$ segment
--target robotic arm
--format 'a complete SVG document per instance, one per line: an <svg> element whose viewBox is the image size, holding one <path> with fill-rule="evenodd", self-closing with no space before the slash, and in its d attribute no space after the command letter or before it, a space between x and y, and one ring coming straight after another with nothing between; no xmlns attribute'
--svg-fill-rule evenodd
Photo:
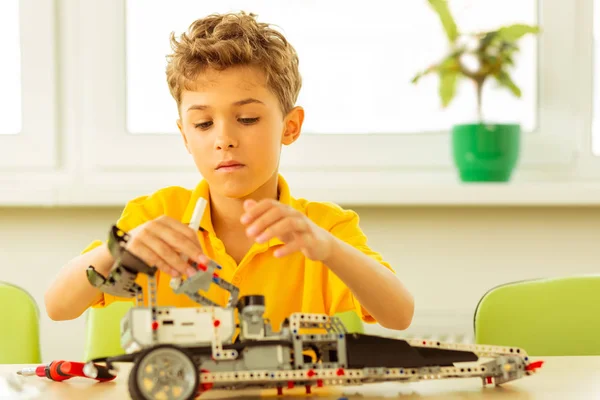
<svg viewBox="0 0 600 400"><path fill-rule="evenodd" d="M87 270L88 281L95 287L106 293L119 297L136 297L138 305L143 304L144 300L142 288L135 281L139 273L145 274L152 278L150 282L151 299L155 299L155 280L157 268L149 266L136 256L125 248L130 236L114 225L109 234L108 247L115 261L110 274L106 277L96 271L93 266L89 266ZM204 306L219 306L199 293L199 290L208 291L212 283L230 292L230 298L225 308L235 308L239 295L239 288L219 277L217 271L223 267L211 260L207 265L190 262L191 266L197 269L197 273L183 281L179 278L173 278L170 284L175 293L184 294L197 303Z"/></svg>
<svg viewBox="0 0 600 400"><path fill-rule="evenodd" d="M230 293L230 298L225 308L234 308L237 303L239 295L239 289L234 285L226 281L219 277L217 271L223 268L211 259L208 265L199 264L194 262L192 266L196 268L197 273L183 281L179 278L171 280L171 288L178 294L183 293L199 304L207 306L220 306L198 293L199 290L207 291L213 283Z"/></svg>
<svg viewBox="0 0 600 400"><path fill-rule="evenodd" d="M139 272L154 277L158 268L148 266L140 259L126 249L126 245L129 239L129 235L125 232L114 225L109 233L108 246L109 250L115 262L109 275L105 277L95 270L94 266L89 266L87 270L87 277L89 282L95 287L106 293L119 297L137 297L138 303L143 302L143 295L142 288L135 281Z"/></svg>

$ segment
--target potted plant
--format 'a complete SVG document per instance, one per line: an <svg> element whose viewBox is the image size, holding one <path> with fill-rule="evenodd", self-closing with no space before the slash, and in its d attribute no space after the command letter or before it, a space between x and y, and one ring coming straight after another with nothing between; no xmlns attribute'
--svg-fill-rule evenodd
<svg viewBox="0 0 600 400"><path fill-rule="evenodd" d="M415 76L412 81L415 85L421 77L434 73L439 77L439 92L442 108L448 107L455 96L458 83L463 79L468 79L474 83L477 101L477 120L472 123L458 124L452 127L452 149L454 162L463 182L485 181L490 182L504 182L509 181L519 158L521 129L520 124L494 123L484 120L482 113L482 99L484 84L492 79L517 97L521 98L521 91L509 75L509 69L514 66L514 56L520 50L516 42L527 34L535 34L539 32L539 27L522 24L516 24L485 32L465 33L459 32L446 0L428 0L430 5L439 17L449 43L449 51L446 56ZM470 58L474 65L470 69L465 62Z"/></svg>

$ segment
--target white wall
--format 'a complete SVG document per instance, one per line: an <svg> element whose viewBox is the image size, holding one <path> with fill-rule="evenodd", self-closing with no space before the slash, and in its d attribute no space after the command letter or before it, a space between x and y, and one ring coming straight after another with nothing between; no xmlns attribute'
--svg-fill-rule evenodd
<svg viewBox="0 0 600 400"><path fill-rule="evenodd" d="M470 333L472 313L479 298L490 287L508 281L537 277L598 272L597 235L600 224L600 208L401 208L354 208L362 215L362 227L370 237L371 245L383 253L416 296L417 313L412 331L421 336L440 330ZM60 358L78 360L83 356L84 326L82 319L65 322L53 322L44 315L43 292L63 263L76 254L93 239L105 237L107 229L120 212L118 208L76 208L54 209L0 208L0 279L21 285L32 293L42 308L42 349L44 361Z"/></svg>

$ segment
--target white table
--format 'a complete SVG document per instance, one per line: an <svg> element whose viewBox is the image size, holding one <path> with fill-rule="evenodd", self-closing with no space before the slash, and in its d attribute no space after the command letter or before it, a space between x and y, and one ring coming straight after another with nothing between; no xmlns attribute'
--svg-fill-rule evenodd
<svg viewBox="0 0 600 400"><path fill-rule="evenodd" d="M506 384L501 387L488 386L484 388L480 379L472 378L416 382L412 383L381 383L350 387L313 388L313 395L306 395L303 388L284 390L283 398L307 399L311 398L326 399L338 399L343 396L352 399L379 399L395 397L400 395L402 400L512 399L529 400L543 399L580 400L600 399L600 356L586 357L532 357L533 360L544 359L544 365L536 374ZM60 383L37 377L19 377L27 384L35 385L40 391L39 399L50 400L78 399L95 400L114 400L129 399L127 380L131 364L117 364L120 369L119 375L114 381L106 383L98 383L92 380L76 378ZM269 390L215 391L205 392L199 399L235 398L240 399L256 398L260 395L277 399L276 389ZM2 364L0 368L0 375L6 376L30 365L12 365Z"/></svg>

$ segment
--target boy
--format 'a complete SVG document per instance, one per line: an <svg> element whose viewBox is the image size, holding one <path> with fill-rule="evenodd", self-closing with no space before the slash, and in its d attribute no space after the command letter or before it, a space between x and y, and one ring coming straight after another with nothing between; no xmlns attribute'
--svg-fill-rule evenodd
<svg viewBox="0 0 600 400"><path fill-rule="evenodd" d="M203 179L193 191L178 187L168 187L128 202L116 225L130 234L129 250L147 263L158 267L157 304L186 307L198 306L185 296L174 294L169 285L172 276L188 276L195 273L180 255L206 263L206 255L224 267L219 276L240 288L240 295L263 294L266 302L265 316L277 330L282 321L293 312L333 314L353 309L365 321L393 329L406 329L413 318L414 300L387 263L367 245L367 239L359 227L357 214L334 205L293 198L284 179L278 172L281 145L292 145L299 138L304 117L304 110L295 104L301 85L296 52L281 34L267 25L256 21L253 14L210 15L194 22L178 41L171 35L172 49L167 69L167 82L179 110L178 129ZM88 283L85 271L92 264L104 277L110 272L113 260L105 244L97 240L64 267L45 295L46 312L54 321L77 318L90 306L101 307L119 299L100 292ZM195 203L202 196L208 203L198 233L188 227ZM228 294L215 286L206 295L218 304L224 305ZM145 276L139 275L138 282L145 288Z"/></svg>

